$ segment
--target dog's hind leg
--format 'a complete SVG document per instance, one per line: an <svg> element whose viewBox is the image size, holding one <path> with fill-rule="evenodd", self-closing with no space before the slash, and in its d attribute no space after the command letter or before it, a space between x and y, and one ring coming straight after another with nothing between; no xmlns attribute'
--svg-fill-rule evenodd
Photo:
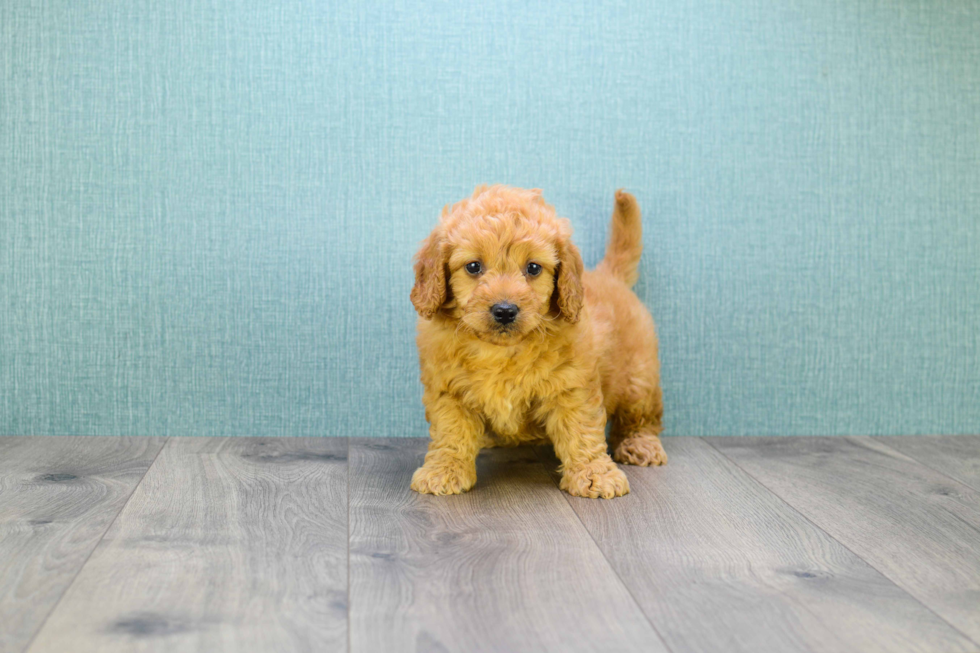
<svg viewBox="0 0 980 653"><path fill-rule="evenodd" d="M659 436L663 428L663 396L658 377L645 383L637 382L632 383L627 395L611 417L610 443L614 460L621 463L642 466L657 466L666 464L667 456Z"/></svg>

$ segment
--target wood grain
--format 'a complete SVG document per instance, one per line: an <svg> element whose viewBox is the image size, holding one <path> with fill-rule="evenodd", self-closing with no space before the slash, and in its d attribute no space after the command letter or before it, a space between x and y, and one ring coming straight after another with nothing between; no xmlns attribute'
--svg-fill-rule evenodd
<svg viewBox="0 0 980 653"><path fill-rule="evenodd" d="M234 439L182 438L170 441L30 647L31 652L196 651L341 651L346 645L347 593L347 551L346 440L328 438Z"/></svg>
<svg viewBox="0 0 980 653"><path fill-rule="evenodd" d="M888 436L875 438L878 442L898 451L935 470L971 487L973 490L980 491L980 436L965 436Z"/></svg>
<svg viewBox="0 0 980 653"><path fill-rule="evenodd" d="M804 515L972 639L980 644L980 511L980 493L925 466L874 439L866 437L829 437L825 438L711 438L710 443Z"/></svg>
<svg viewBox="0 0 980 653"><path fill-rule="evenodd" d="M633 493L616 501L579 500L559 493L540 460L554 466L550 453L522 449L489 451L479 459L480 481L472 493L456 497L421 496L407 490L410 476L425 451L423 440L354 440L349 503L346 439L172 439L136 438L0 437L0 653L30 651L336 651L348 649L348 513L350 507L350 643L352 651L667 651L889 651L977 651L980 632L980 494L975 490L978 437L890 438L667 438L671 463L655 470L626 467Z"/></svg>
<svg viewBox="0 0 980 653"><path fill-rule="evenodd" d="M418 439L356 440L351 441L351 652L446 651L667 651L530 449L484 451L478 459L479 481L470 493L446 497L423 496L408 490L411 474L421 461L427 442Z"/></svg>
<svg viewBox="0 0 980 653"><path fill-rule="evenodd" d="M10 653L23 650L84 563L143 476L164 443L162 438L98 437L0 437L0 653Z"/></svg>
<svg viewBox="0 0 980 653"><path fill-rule="evenodd" d="M898 587L808 521L701 440L677 437L664 439L671 461L664 468L623 467L630 479L631 494L619 501L599 502L566 497L672 651L780 652L797 651L855 652L862 651L973 651L971 643Z"/></svg>

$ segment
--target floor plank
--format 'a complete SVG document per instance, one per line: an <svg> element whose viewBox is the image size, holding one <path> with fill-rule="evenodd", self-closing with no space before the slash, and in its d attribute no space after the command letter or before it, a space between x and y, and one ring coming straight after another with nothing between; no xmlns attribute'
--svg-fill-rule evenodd
<svg viewBox="0 0 980 653"><path fill-rule="evenodd" d="M972 644L901 589L812 524L698 438L665 438L671 462L662 468L623 467L630 479L631 494L609 502L566 497L672 651L780 652L799 651L855 652L862 651L973 651ZM553 469L558 462L547 452Z"/></svg>
<svg viewBox="0 0 980 653"><path fill-rule="evenodd" d="M825 438L710 438L711 444L802 513L973 640L980 644L980 510L980 493L925 466L874 439L866 437L829 437Z"/></svg>
<svg viewBox="0 0 980 653"><path fill-rule="evenodd" d="M425 450L426 442L417 439L351 440L351 613L351 652L443 651L666 651L659 639L530 449L490 450L478 459L479 482L470 493L448 497L421 496L409 490L410 478Z"/></svg>
<svg viewBox="0 0 980 653"><path fill-rule="evenodd" d="M876 440L980 492L980 436L964 436L895 436L877 437Z"/></svg>
<svg viewBox="0 0 980 653"><path fill-rule="evenodd" d="M24 649L86 560L143 476L164 443L163 438L99 437L5 437L0 437L0 653L20 652Z"/></svg>
<svg viewBox="0 0 980 653"><path fill-rule="evenodd" d="M346 439L322 438L223 439L172 438L30 647L31 652L198 651L341 651L346 645L347 530Z"/></svg>

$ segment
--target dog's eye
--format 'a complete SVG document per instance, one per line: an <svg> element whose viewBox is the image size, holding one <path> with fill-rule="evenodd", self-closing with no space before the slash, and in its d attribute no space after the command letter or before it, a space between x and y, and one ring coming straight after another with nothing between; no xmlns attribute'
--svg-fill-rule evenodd
<svg viewBox="0 0 980 653"><path fill-rule="evenodd" d="M481 263L477 261L473 261L465 265L465 269L469 274L473 275L477 275L482 271L482 267Z"/></svg>
<svg viewBox="0 0 980 653"><path fill-rule="evenodd" d="M539 275L542 270L542 266L536 263L532 262L527 264L526 270L528 275L534 277Z"/></svg>

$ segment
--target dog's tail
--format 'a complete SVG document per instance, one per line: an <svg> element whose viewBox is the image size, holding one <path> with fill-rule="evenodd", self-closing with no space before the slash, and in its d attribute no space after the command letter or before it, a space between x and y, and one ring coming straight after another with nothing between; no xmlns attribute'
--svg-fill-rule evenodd
<svg viewBox="0 0 980 653"><path fill-rule="evenodd" d="M616 192L614 209L611 224L611 231L604 258L596 268L605 271L625 282L631 288L638 279L638 266L642 251L642 230L640 209L635 197L621 189Z"/></svg>

